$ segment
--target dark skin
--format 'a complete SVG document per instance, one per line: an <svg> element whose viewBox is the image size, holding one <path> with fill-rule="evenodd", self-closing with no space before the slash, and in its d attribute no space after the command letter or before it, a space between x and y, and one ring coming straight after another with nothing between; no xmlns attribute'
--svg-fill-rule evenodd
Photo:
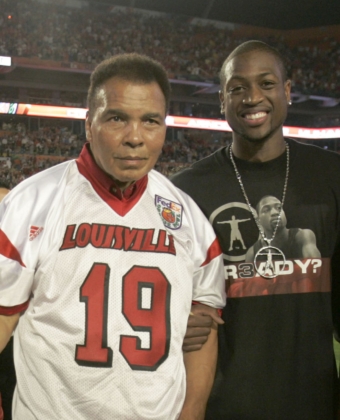
<svg viewBox="0 0 340 420"><path fill-rule="evenodd" d="M220 93L221 107L224 111L226 119L233 130L233 144L232 149L235 156L241 159L256 162L263 162L271 160L285 152L285 144L282 127L287 115L288 103L290 99L290 80L285 80L281 68L275 56L265 51L255 50L237 56L230 60L225 67L225 85Z"/></svg>
<svg viewBox="0 0 340 420"><path fill-rule="evenodd" d="M256 50L236 56L228 62L225 68L225 83L220 93L221 109L225 114L226 119L233 130L233 141L232 150L235 156L241 159L256 162L265 162L273 159L285 152L285 144L282 127L287 114L287 109L290 98L290 81L285 79L276 57L266 51ZM204 305L194 305L188 321L187 331L183 346L183 351L192 351L199 350L207 340L212 323L212 317L220 325L224 323L221 318L216 319L217 314L215 310Z"/></svg>
<svg viewBox="0 0 340 420"><path fill-rule="evenodd" d="M225 323L219 316L216 309L210 307L202 304L197 304L192 306L192 310L188 319L187 332L183 344L183 350L187 352L193 351L200 350L205 342L206 342L211 331L211 328L213 324L213 319L219 326Z"/></svg>

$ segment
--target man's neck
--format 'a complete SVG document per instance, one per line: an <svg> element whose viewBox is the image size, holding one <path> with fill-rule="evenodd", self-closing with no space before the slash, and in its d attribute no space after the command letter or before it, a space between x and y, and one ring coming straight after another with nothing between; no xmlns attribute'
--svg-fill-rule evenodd
<svg viewBox="0 0 340 420"><path fill-rule="evenodd" d="M272 245L280 248L281 247L286 243L287 243L289 236L289 229L285 228L280 228L282 229L278 230L273 241Z"/></svg>
<svg viewBox="0 0 340 420"><path fill-rule="evenodd" d="M232 149L234 156L240 159L246 160L252 162L264 162L272 160L284 153L285 149L285 141L283 136L277 136L276 138L268 139L261 141L250 141L246 139L240 137L233 132L233 140Z"/></svg>

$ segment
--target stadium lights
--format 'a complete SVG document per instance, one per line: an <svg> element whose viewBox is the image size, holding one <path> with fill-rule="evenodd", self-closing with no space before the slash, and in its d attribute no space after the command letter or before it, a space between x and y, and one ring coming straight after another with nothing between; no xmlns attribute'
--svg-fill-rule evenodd
<svg viewBox="0 0 340 420"><path fill-rule="evenodd" d="M0 114L24 115L38 117L47 117L84 120L86 118L87 108L79 108L55 106L32 104L12 103L0 102ZM206 119L183 116L175 116L167 115L166 120L167 126L180 128L230 132L232 131L227 121L223 120ZM283 126L283 132L284 136L289 137L308 139L333 139L340 138L340 127L318 128Z"/></svg>
<svg viewBox="0 0 340 420"><path fill-rule="evenodd" d="M5 56L0 56L0 66L11 66L12 62L11 57Z"/></svg>

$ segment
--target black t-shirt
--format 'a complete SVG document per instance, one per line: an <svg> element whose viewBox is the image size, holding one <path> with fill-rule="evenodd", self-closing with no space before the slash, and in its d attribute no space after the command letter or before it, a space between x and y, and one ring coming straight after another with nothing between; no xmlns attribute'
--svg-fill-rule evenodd
<svg viewBox="0 0 340 420"><path fill-rule="evenodd" d="M273 261L277 275L273 278L264 278L257 273L255 265L261 270L262 261L245 258L251 247L258 252L259 232L237 180L227 149L223 148L173 177L174 184L186 192L196 201L212 224L222 247L225 262L227 305L223 313L225 324L219 328L219 354L216 378L208 405L206 419L213 420L310 420L327 420L333 418L335 398L337 391L332 340L333 324L340 329L340 155L309 145L304 145L287 138L290 151L290 164L287 191L283 208L282 221L276 235L281 236L281 229L286 229L290 242L281 248L288 254L285 266L281 261ZM256 212L256 206L263 197L272 196L281 201L286 173L286 153L271 161L262 163L249 162L235 158L249 201Z"/></svg>

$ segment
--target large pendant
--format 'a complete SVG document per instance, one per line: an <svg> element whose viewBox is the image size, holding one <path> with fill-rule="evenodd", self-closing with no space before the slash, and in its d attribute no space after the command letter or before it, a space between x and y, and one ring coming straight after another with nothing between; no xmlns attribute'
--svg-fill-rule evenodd
<svg viewBox="0 0 340 420"><path fill-rule="evenodd" d="M272 246L268 245L263 247L259 249L254 258L254 265L257 272L260 276L269 279L276 277L285 267L286 263L286 259L284 254L279 248Z"/></svg>

